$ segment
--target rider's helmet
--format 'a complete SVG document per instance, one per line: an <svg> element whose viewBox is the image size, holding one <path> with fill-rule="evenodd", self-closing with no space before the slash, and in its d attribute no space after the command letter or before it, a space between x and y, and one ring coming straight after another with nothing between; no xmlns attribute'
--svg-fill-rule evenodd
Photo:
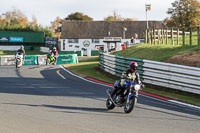
<svg viewBox="0 0 200 133"><path fill-rule="evenodd" d="M21 49L22 49L23 51L24 47L22 44L20 48Z"/></svg>
<svg viewBox="0 0 200 133"><path fill-rule="evenodd" d="M138 64L136 62L132 61L131 63L130 61L129 68L134 72L135 72L138 66Z"/></svg>
<svg viewBox="0 0 200 133"><path fill-rule="evenodd" d="M53 51L56 51L56 47L53 47Z"/></svg>

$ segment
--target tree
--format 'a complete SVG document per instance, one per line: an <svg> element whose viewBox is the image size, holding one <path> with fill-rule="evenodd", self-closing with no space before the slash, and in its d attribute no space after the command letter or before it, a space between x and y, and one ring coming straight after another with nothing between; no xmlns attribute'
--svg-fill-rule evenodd
<svg viewBox="0 0 200 133"><path fill-rule="evenodd" d="M60 38L61 34L60 33L60 29L61 27L60 26L62 22L62 19L60 17L56 17L56 19L55 20L51 22L50 30L52 31L53 35L54 36Z"/></svg>
<svg viewBox="0 0 200 133"><path fill-rule="evenodd" d="M0 14L0 30L7 31L30 31L34 32L35 31L39 31L44 32L46 37L49 36L47 37L51 37L53 36L51 31L50 31L48 27L43 27L37 23L37 20L35 16L32 17L32 21L29 22L27 17L24 15L22 11L15 9L11 11L7 11L7 12L2 14L1 16Z"/></svg>
<svg viewBox="0 0 200 133"><path fill-rule="evenodd" d="M82 20L93 21L93 18L92 18L87 15L83 15L85 14L78 12L74 12L76 13L73 13L67 16L69 17L65 18L67 20Z"/></svg>
<svg viewBox="0 0 200 133"><path fill-rule="evenodd" d="M163 24L168 27L171 28L175 26L175 24L173 20L170 18L168 17L163 20Z"/></svg>
<svg viewBox="0 0 200 133"><path fill-rule="evenodd" d="M34 16L32 16L32 22L30 22L30 25L33 27L38 28L39 26L37 20L38 19Z"/></svg>
<svg viewBox="0 0 200 133"><path fill-rule="evenodd" d="M140 21L138 19L130 18L125 18L124 21Z"/></svg>
<svg viewBox="0 0 200 133"><path fill-rule="evenodd" d="M130 18L124 18L119 14L115 13L117 12L115 11L113 12L113 16L109 16L104 18L104 21L138 21L138 19Z"/></svg>
<svg viewBox="0 0 200 133"><path fill-rule="evenodd" d="M23 28L27 26L29 24L28 19L20 10L16 9L12 10L5 13L1 15L4 16L3 24L6 25L10 25L14 26L23 27Z"/></svg>
<svg viewBox="0 0 200 133"><path fill-rule="evenodd" d="M109 16L104 18L104 21L123 21L124 19L120 16L122 15L117 14L115 10L113 13L113 16Z"/></svg>
<svg viewBox="0 0 200 133"><path fill-rule="evenodd" d="M172 8L169 8L167 12L170 16L171 15L170 19L170 23L172 23L177 27L188 27L193 26L200 25L200 2L197 0L174 0L176 1L172 3ZM174 22L171 22L172 21Z"/></svg>

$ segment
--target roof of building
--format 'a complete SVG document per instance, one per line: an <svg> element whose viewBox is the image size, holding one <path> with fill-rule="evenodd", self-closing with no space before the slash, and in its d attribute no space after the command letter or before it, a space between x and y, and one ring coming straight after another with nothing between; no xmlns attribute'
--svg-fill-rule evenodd
<svg viewBox="0 0 200 133"><path fill-rule="evenodd" d="M146 27L146 21L75 21L63 20L62 24L61 33L61 39L75 38L80 39L90 39L88 38L95 39L101 39L108 36L110 31L110 36L115 37L123 37L123 30L125 26L127 29L127 31L125 33L125 37L127 38L131 38L135 36L135 33L138 34L139 38L144 38ZM149 21L149 28L164 28L164 26L161 21Z"/></svg>

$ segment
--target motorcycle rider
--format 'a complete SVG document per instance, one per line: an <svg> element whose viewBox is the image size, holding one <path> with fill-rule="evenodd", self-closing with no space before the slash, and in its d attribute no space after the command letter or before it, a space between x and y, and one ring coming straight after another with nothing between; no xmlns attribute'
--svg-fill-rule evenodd
<svg viewBox="0 0 200 133"><path fill-rule="evenodd" d="M25 50L23 44L22 46L21 44L20 49L18 49L16 53L22 53L23 55L23 59L24 61L25 54Z"/></svg>
<svg viewBox="0 0 200 133"><path fill-rule="evenodd" d="M129 69L128 69L122 73L121 79L119 83L117 84L119 85L114 86L113 90L111 94L111 97L114 95L117 90L123 86L125 80L124 77L126 77L131 80L136 80L137 84L141 84L141 82L139 74L137 71L138 64L135 62L133 61L129 63Z"/></svg>
<svg viewBox="0 0 200 133"><path fill-rule="evenodd" d="M57 47L53 47L53 49L49 52L54 54L54 60L57 61L58 53L57 49L55 48Z"/></svg>

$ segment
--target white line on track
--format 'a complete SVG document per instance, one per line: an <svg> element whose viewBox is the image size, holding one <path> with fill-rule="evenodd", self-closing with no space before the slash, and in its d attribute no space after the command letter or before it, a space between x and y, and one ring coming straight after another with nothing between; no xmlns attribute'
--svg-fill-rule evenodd
<svg viewBox="0 0 200 133"><path fill-rule="evenodd" d="M66 79L60 72L60 70L55 71L57 72L57 73L61 78Z"/></svg>
<svg viewBox="0 0 200 133"><path fill-rule="evenodd" d="M199 106L197 106L181 102L174 100L166 100L168 101L160 99L152 97L142 94L139 94L145 97L147 97L151 99L154 99L155 100L164 102L174 104L174 105L178 105L184 107L189 107L194 110L198 110L199 112L200 108ZM72 75L88 82L104 86L111 88L113 87L111 86L107 85L91 81L79 76L72 73L66 69L61 65L59 65L62 69Z"/></svg>
<svg viewBox="0 0 200 133"><path fill-rule="evenodd" d="M102 84L88 80L84 78L79 76L72 73L66 69L61 65L59 65L63 70L74 76L86 81L89 82L100 85L112 88L112 86Z"/></svg>

